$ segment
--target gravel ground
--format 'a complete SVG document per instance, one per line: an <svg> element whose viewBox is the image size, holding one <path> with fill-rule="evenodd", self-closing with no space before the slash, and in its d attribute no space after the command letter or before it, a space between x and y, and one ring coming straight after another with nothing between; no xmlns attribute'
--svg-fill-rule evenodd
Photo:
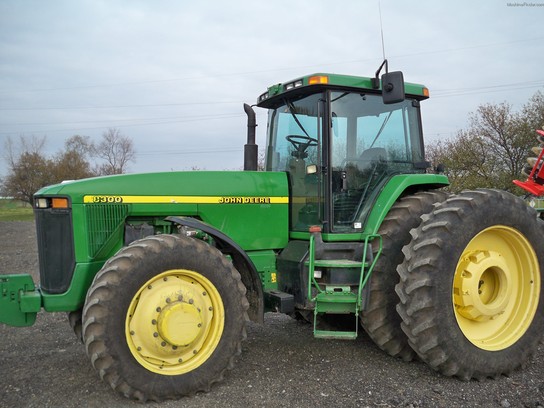
<svg viewBox="0 0 544 408"><path fill-rule="evenodd" d="M234 370L209 393L174 401L145 404L150 407L323 407L327 406L366 407L544 407L544 345L540 347L525 369L495 380L465 382L441 376L419 361L408 363L390 357L381 351L363 334L355 341L314 340L310 325L298 322L284 315L267 314L264 325L249 324L247 341L243 344L243 352ZM100 380L86 356L83 345L77 341L69 326L65 313L40 313L34 326L26 328L10 327L0 324L0 407L134 407L143 405L120 397ZM34 226L32 222L0 222L0 274L13 273L31 273L37 281L37 259Z"/></svg>

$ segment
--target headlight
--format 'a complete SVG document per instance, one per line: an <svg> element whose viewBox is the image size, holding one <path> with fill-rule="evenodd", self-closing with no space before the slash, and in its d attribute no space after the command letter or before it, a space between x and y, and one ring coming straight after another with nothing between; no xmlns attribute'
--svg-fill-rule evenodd
<svg viewBox="0 0 544 408"><path fill-rule="evenodd" d="M35 201L35 207L38 208L48 208L49 204L48 199L46 198L37 198Z"/></svg>

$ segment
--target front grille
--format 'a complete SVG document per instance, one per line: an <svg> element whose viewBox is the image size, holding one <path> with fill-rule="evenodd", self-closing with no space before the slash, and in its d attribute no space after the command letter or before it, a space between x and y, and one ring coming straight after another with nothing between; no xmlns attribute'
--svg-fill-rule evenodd
<svg viewBox="0 0 544 408"><path fill-rule="evenodd" d="M40 277L40 285L43 291L50 293L64 293L68 288L72 279L75 263L73 233L71 211L70 209L35 209L35 214L38 245Z"/></svg>
<svg viewBox="0 0 544 408"><path fill-rule="evenodd" d="M85 206L88 240L88 252L90 257L94 258L108 242L108 240L112 237L113 233L123 226L128 210L128 206L123 204L92 204Z"/></svg>

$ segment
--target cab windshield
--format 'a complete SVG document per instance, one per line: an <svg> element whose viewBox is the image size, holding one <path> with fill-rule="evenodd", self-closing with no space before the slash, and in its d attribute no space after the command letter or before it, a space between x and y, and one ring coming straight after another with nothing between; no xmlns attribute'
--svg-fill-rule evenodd
<svg viewBox="0 0 544 408"><path fill-rule="evenodd" d="M417 164L423 161L423 153L418 104L409 99L399 103L388 105L383 104L381 95L336 91L328 91L289 100L269 112L268 147L266 168L270 171L284 171L288 173L291 190L291 230L296 231L307 231L310 225L323 225L325 230L333 232L360 232L374 200L385 182L394 174L424 172Z"/></svg>

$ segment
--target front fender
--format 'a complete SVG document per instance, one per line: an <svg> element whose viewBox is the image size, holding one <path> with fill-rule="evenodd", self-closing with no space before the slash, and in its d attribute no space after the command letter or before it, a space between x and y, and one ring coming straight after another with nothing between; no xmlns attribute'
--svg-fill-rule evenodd
<svg viewBox="0 0 544 408"><path fill-rule="evenodd" d="M248 312L249 319L258 323L264 323L264 300L262 284L257 270L254 264L245 251L234 241L224 233L208 224L194 218L177 216L170 216L165 219L174 224L199 230L211 236L215 240L217 249L226 255L230 256L234 266L239 272L243 283L248 291L246 295L250 305Z"/></svg>

